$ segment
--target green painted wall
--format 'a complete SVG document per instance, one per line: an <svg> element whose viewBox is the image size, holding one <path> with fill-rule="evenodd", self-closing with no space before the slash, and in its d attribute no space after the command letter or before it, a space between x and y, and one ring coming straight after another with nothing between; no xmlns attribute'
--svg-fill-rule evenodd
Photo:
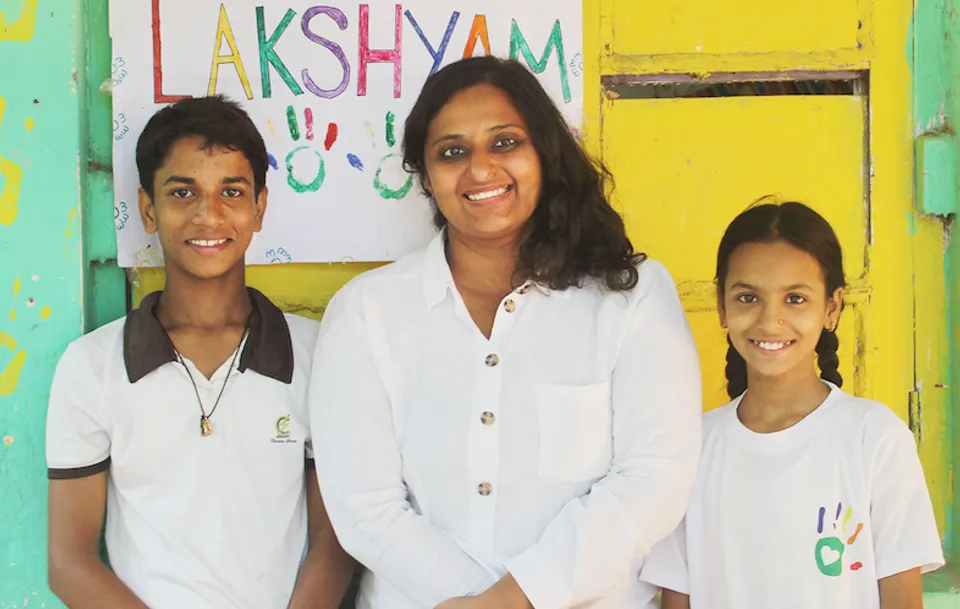
<svg viewBox="0 0 960 609"><path fill-rule="evenodd" d="M956 345L960 344L960 244L952 234L960 196L958 188L960 142L957 137L956 124L960 103L957 95L960 73L960 24L957 12L957 0L916 0L913 27L907 50L913 74L913 117L914 123L917 211L924 216L923 221L939 223L943 238L935 251L919 249L916 255L942 257L947 305L948 350L946 361L939 363L948 372L947 401L942 405L949 413L949 432L941 448L953 476L960 466L960 451L954 449L959 438L956 414L960 405L960 361L957 357ZM960 546L960 531L957 526L956 501L952 498L947 510L947 532L945 543L948 565L925 579L925 606L938 609L960 607L960 574L957 557Z"/></svg>
<svg viewBox="0 0 960 609"><path fill-rule="evenodd" d="M947 285L947 323L951 330L950 351L945 367L949 368L951 379L949 386L950 396L948 408L951 413L956 412L957 391L953 390L960 379L953 346L958 344L958 299L959 295L957 273L960 256L960 246L952 236L953 222L960 199L958 188L958 140L955 129L958 106L957 90L960 65L957 42L960 29L957 19L957 0L918 0L915 4L913 30L907 51L913 74L913 114L915 146L915 187L918 212L940 223L943 233L942 247L937 252L925 252L926 255L943 255L943 275ZM945 544L949 554L960 547L952 505L948 517L948 537ZM942 447L949 458L956 459L960 454L951 450L957 425L951 416L951 433L949 445Z"/></svg>
<svg viewBox="0 0 960 609"><path fill-rule="evenodd" d="M46 483L44 449L44 426L49 387L57 360L67 344L87 330L123 314L123 276L110 261L113 247L109 163L98 165L105 157L109 161L110 99L96 99L97 85L87 86L89 58L91 83L110 74L105 0L85 4L80 0L0 0L0 609L31 606L62 607L46 586ZM98 31L94 44L84 44L88 24ZM90 129L97 129L103 136L88 138Z"/></svg>

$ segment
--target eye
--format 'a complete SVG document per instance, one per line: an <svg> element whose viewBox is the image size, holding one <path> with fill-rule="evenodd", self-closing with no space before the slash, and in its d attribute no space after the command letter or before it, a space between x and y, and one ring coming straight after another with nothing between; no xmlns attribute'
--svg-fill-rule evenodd
<svg viewBox="0 0 960 609"><path fill-rule="evenodd" d="M188 197L192 195L192 193L189 189L183 188L178 188L170 191L170 195L176 198L183 199Z"/></svg>
<svg viewBox="0 0 960 609"><path fill-rule="evenodd" d="M243 191L235 188L227 188L223 190L223 196L230 198L235 198L243 196Z"/></svg>
<svg viewBox="0 0 960 609"><path fill-rule="evenodd" d="M494 148L505 149L510 149L516 146L518 142L517 139L510 137L504 137L497 140L494 144Z"/></svg>
<svg viewBox="0 0 960 609"><path fill-rule="evenodd" d="M465 154L466 152L465 148L461 146L451 146L441 151L441 157L447 159L451 159L456 158Z"/></svg>
<svg viewBox="0 0 960 609"><path fill-rule="evenodd" d="M798 305L806 302L806 298L804 296L797 294L789 294L786 300L788 304Z"/></svg>
<svg viewBox="0 0 960 609"><path fill-rule="evenodd" d="M735 300L741 303L747 304L751 304L757 302L757 298L755 294L749 293L743 293L736 296Z"/></svg>

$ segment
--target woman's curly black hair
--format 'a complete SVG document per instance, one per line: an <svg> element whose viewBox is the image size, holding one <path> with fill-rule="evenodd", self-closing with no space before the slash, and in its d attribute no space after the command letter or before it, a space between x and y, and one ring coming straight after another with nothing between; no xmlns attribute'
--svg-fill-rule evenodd
<svg viewBox="0 0 960 609"><path fill-rule="evenodd" d="M586 277L596 278L613 291L631 290L638 281L637 267L646 257L636 251L626 233L623 221L607 200L606 187L613 179L601 163L591 160L580 147L558 109L532 73L517 61L485 56L465 59L446 66L428 79L406 121L403 142L404 165L408 172L417 174L424 194L432 196L424 186L426 179L425 147L429 124L456 93L476 85L487 84L498 88L508 97L525 120L541 164L542 184L540 199L529 221L528 234L520 249L515 278L518 283L529 279L551 289L559 290L582 285ZM434 223L442 229L448 222L434 203Z"/></svg>

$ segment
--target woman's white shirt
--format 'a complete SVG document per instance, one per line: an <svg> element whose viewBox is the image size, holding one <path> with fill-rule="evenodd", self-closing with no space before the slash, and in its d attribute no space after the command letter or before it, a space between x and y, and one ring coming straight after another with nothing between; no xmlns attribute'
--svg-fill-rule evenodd
<svg viewBox="0 0 960 609"><path fill-rule="evenodd" d="M357 603L361 609L428 608L454 596L480 593L510 571L536 609L629 607L638 584L637 571L643 556L680 523L695 474L701 445L701 377L696 348L673 281L663 265L648 259L638 266L639 282L632 290L616 293L590 280L581 287L556 292L528 283L502 299L489 340L480 333L456 288L446 260L442 233L424 250L354 279L332 298L323 320L311 382L310 412L319 481L330 519L344 548L368 568Z"/></svg>

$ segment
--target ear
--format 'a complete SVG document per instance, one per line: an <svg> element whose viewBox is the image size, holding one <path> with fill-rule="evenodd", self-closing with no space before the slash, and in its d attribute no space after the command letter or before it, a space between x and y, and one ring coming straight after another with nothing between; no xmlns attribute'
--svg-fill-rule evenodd
<svg viewBox="0 0 960 609"><path fill-rule="evenodd" d="M839 321L839 317L843 307L843 287L836 289L829 297L826 304L826 313L824 323L824 328L830 331L836 331Z"/></svg>
<svg viewBox="0 0 960 609"><path fill-rule="evenodd" d="M428 177L425 173L422 179L423 188L432 198L434 195L432 185Z"/></svg>
<svg viewBox="0 0 960 609"><path fill-rule="evenodd" d="M145 230L148 234L155 234L157 230L156 210L152 199L144 189L140 188L138 191L138 206L141 220Z"/></svg>
<svg viewBox="0 0 960 609"><path fill-rule="evenodd" d="M259 232L262 228L263 219L267 208L268 188L264 186L257 197L255 203L255 211L254 232Z"/></svg>

